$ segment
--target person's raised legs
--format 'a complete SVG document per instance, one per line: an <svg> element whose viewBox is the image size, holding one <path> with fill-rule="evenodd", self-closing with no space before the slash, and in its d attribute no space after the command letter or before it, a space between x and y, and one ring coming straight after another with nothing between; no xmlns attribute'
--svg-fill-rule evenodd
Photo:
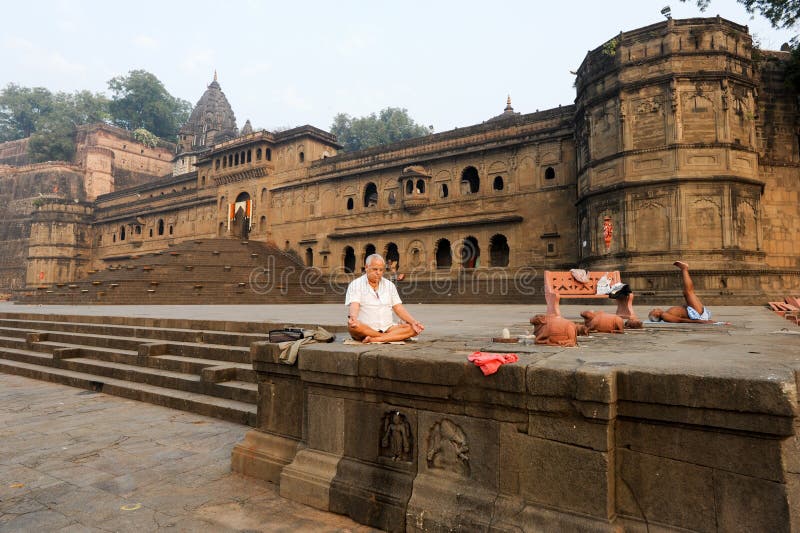
<svg viewBox="0 0 800 533"><path fill-rule="evenodd" d="M695 292L693 282L689 273L689 268L688 264L682 261L675 261L673 264L681 270L683 290L683 294L687 305L692 307L700 314L702 314L704 310L704 306L700 299L697 296Z"/></svg>

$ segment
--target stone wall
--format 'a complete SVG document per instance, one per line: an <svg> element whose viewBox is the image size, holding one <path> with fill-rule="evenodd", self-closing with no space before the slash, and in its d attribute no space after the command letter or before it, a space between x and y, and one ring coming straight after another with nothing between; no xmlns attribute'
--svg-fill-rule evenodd
<svg viewBox="0 0 800 533"><path fill-rule="evenodd" d="M20 139L18 140L0 143L0 165L9 165L20 166L25 165L29 162L27 153L28 139Z"/></svg>
<svg viewBox="0 0 800 533"><path fill-rule="evenodd" d="M390 531L548 531L637 531L652 528L662 531L794 530L798 517L795 465L800 457L794 435L794 371L759 376L759 371L702 369L664 362L661 366L639 360L616 365L601 356L531 353L519 364L503 366L497 374L485 376L465 360L462 341L404 349L315 345L302 348L296 368L279 362L279 346L255 342L250 355L259 379L258 426L232 451L233 470L280 484L281 496L319 508L348 515L359 522Z"/></svg>

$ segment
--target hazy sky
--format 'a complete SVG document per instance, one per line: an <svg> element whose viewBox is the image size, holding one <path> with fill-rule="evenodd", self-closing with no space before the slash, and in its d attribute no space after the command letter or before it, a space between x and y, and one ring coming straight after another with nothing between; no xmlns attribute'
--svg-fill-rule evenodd
<svg viewBox="0 0 800 533"><path fill-rule="evenodd" d="M774 30L760 17L751 18L735 0L713 0L705 14L700 13L695 3L672 0L488 1L355 1L323 2L311 0L291 2L175 0L126 2L77 0L45 1L29 0L4 3L3 30L0 36L0 87L11 82L30 87L42 86L54 91L92 90L108 93L107 80L139 68L154 73L173 95L196 103L217 70L219 81L234 110L240 129L248 117L256 129L310 124L327 130L338 112L360 117L388 106L405 107L414 119L438 132L479 123L502 112L508 94L516 111L524 113L570 104L574 101L573 74L587 53L618 33L665 20L659 10L669 4L675 18L718 15L749 27L765 49L777 49L797 32Z"/></svg>

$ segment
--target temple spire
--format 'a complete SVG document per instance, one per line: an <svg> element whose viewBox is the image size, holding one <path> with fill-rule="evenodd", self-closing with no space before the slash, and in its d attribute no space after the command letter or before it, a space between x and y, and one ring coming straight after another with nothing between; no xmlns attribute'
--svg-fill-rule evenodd
<svg viewBox="0 0 800 533"><path fill-rule="evenodd" d="M214 73L213 81L216 82L218 81L217 74L217 72L215 68ZM510 99L509 100L510 102Z"/></svg>
<svg viewBox="0 0 800 533"><path fill-rule="evenodd" d="M510 95L508 95L507 100L507 104L504 110L506 112L513 112L513 108L511 105L511 100Z"/></svg>

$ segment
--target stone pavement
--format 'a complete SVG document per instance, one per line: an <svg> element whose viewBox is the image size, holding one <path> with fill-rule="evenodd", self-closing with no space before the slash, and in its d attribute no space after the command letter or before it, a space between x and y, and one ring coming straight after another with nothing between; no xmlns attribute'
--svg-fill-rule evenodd
<svg viewBox="0 0 800 533"><path fill-rule="evenodd" d="M231 448L242 439L248 427L116 397L0 373L0 532L46 531L51 532L149 532L154 531L187 532L267 531L272 532L365 532L376 531L337 514L323 512L279 497L275 485L230 472Z"/></svg>

